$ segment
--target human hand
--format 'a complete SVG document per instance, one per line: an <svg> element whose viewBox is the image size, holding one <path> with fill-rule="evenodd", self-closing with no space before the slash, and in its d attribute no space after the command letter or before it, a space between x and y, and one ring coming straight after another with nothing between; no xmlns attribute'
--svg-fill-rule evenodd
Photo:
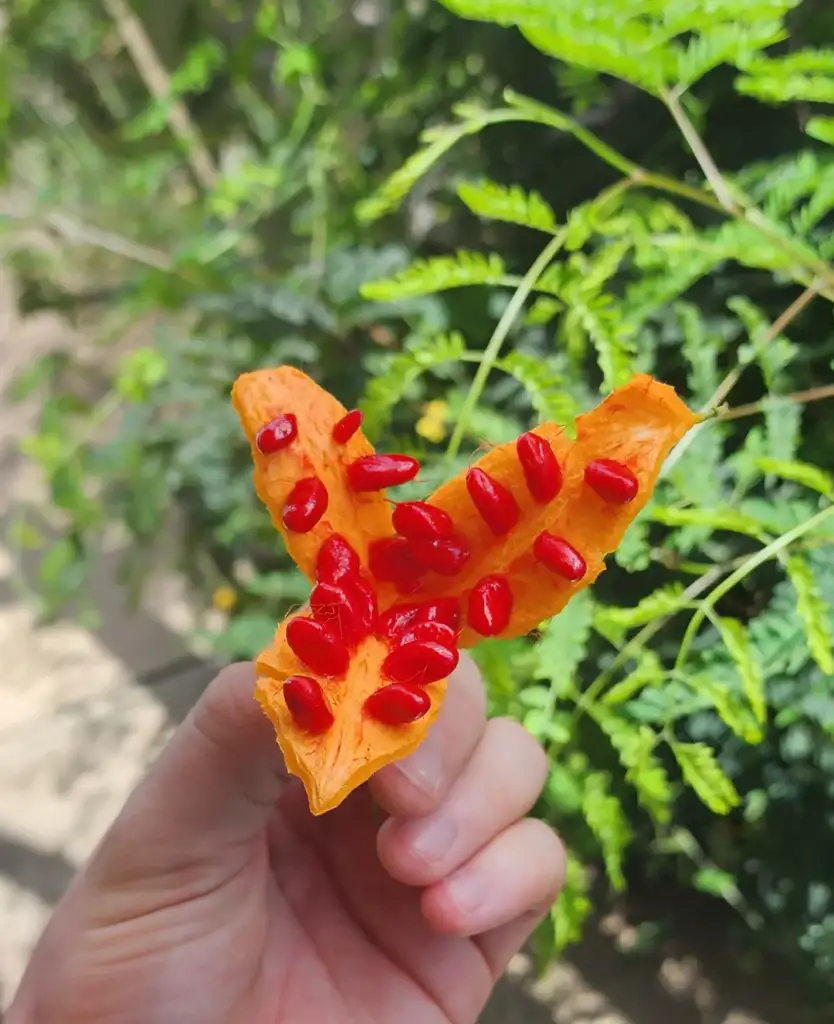
<svg viewBox="0 0 834 1024"><path fill-rule="evenodd" d="M310 816L299 781L288 778L269 723L253 700L253 666L235 665L222 672L198 702L62 899L37 947L10 1012L9 1024L440 1024L473 1024L505 966L558 894L564 867L562 847L547 825L525 817L538 797L546 776L546 759L534 740L516 722L486 719L483 687L473 663L465 658L452 678L441 714L421 747L406 760L385 767L337 809L319 818ZM373 801L389 816L381 825Z"/></svg>

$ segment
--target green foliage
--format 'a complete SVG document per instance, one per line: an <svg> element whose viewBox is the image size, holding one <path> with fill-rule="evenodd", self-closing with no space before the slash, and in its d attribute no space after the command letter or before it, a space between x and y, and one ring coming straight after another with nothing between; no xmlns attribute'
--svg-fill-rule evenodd
<svg viewBox="0 0 834 1024"><path fill-rule="evenodd" d="M374 35L317 0L300 21L273 3L233 40L193 3L162 64L174 69L161 97L103 43L114 29L88 4L18 5L9 23L10 102L0 102L5 174L33 190L32 214L1 228L24 288L24 308L83 311L89 281L106 292L95 356L49 353L20 376L14 397L40 400L40 424L22 449L42 470L61 523L53 544L24 516L9 534L13 547L39 550L42 609L53 614L83 595L107 525L116 521L129 538L122 574L138 592L172 512L183 524L176 554L199 606L223 614L211 641L224 657L251 657L269 637L275 618L307 595L252 490L250 457L227 399L234 376L254 367L294 362L363 413L373 442L420 455L424 472L401 496L418 498L486 444L509 440L538 420L556 421L572 432L576 415L639 370L673 383L692 407L710 413L667 460L659 485L599 581L532 637L482 643L474 652L487 680L491 712L518 718L547 748L550 774L537 811L562 831L570 851L565 892L539 931L535 945L543 960L580 938L593 906L591 881L600 865L617 891L642 871L671 875L730 905L763 936L819 972L829 971L834 897L829 891L834 721L834 468L830 440L834 281L834 119L816 104L834 98L834 25L798 0L448 0L421 13L395 7ZM214 165L210 175L194 174L195 138ZM30 86L33 74L49 83L60 115ZM140 325L140 343L113 350L128 325ZM176 124L184 107L195 131L187 145ZM515 86L498 98L498 76L512 66ZM33 246L31 231L46 231L54 246Z"/></svg>

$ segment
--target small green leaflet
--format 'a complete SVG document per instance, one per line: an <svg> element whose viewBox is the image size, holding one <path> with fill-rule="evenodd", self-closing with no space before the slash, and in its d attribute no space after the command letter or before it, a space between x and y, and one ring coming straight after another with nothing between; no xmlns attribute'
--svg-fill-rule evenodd
<svg viewBox="0 0 834 1024"><path fill-rule="evenodd" d="M656 686L662 684L665 678L663 666L655 652L649 649L643 648L638 652L638 664L636 668L606 692L602 699L603 703L610 706L621 704L629 700L647 686Z"/></svg>
<svg viewBox="0 0 834 1024"><path fill-rule="evenodd" d="M455 255L415 261L391 278L367 282L362 285L360 290L363 298L381 302L402 300L467 286L506 283L507 274L503 259L496 253L483 254L460 249Z"/></svg>
<svg viewBox="0 0 834 1024"><path fill-rule="evenodd" d="M515 350L496 363L497 368L515 378L524 388L538 417L545 422L553 421L563 424L569 430L573 430L576 414L576 403L570 394L564 390L564 380L561 375L551 369L546 361Z"/></svg>
<svg viewBox="0 0 834 1024"><path fill-rule="evenodd" d="M794 460L783 461L767 457L760 457L755 459L755 465L762 473L793 481L818 492L834 501L834 478L829 474L816 466Z"/></svg>
<svg viewBox="0 0 834 1024"><path fill-rule="evenodd" d="M550 233L555 233L557 226L556 218L552 209L539 193L533 191L529 193L517 185L505 186L485 179L478 182L462 182L457 189L458 196L472 212L481 217L512 223Z"/></svg>
<svg viewBox="0 0 834 1024"><path fill-rule="evenodd" d="M671 583L660 587L631 607L597 606L594 617L594 628L609 641L616 644L621 643L628 631L662 617L676 613L686 606L682 598L684 587L678 583Z"/></svg>
<svg viewBox="0 0 834 1024"><path fill-rule="evenodd" d="M830 610L821 593L811 567L800 555L791 555L785 562L785 569L797 594L797 611L802 622L810 651L817 664L826 675L834 675L834 655L831 650L833 643Z"/></svg>
<svg viewBox="0 0 834 1024"><path fill-rule="evenodd" d="M764 724L767 716L766 698L762 668L755 651L749 640L746 629L742 623L735 619L724 617L710 616L721 634L722 639L737 669L742 682L743 690L758 724Z"/></svg>
<svg viewBox="0 0 834 1024"><path fill-rule="evenodd" d="M700 526L708 527L713 530L725 530L748 535L760 540L767 539L766 531L758 521L732 509L678 508L659 506L654 506L648 510L648 515L655 521L671 527Z"/></svg>
<svg viewBox="0 0 834 1024"><path fill-rule="evenodd" d="M593 615L593 600L587 589L578 593L561 612L550 620L545 628L542 638L537 645L534 669L537 677L550 680L551 698L554 702L565 697L575 689L575 674L586 653Z"/></svg>
<svg viewBox="0 0 834 1024"><path fill-rule="evenodd" d="M582 809L586 822L600 844L608 876L615 890L621 891L626 887L622 867L624 853L632 839L632 832L619 799L611 793L612 780L608 772L594 772L585 779Z"/></svg>
<svg viewBox="0 0 834 1024"><path fill-rule="evenodd" d="M589 874L585 866L571 854L567 856L565 882L560 896L551 910L550 918L554 932L556 952L562 951L582 937L585 922L591 914L593 907L588 895L590 888Z"/></svg>
<svg viewBox="0 0 834 1024"><path fill-rule="evenodd" d="M626 772L626 781L633 786L641 804L658 824L665 824L670 820L673 796L672 787L666 770L655 754L659 736L648 726L636 724L613 710L598 704L590 710L591 716L608 738Z"/></svg>
<svg viewBox="0 0 834 1024"><path fill-rule="evenodd" d="M733 783L720 766L712 749L702 743L693 743L671 742L670 746L679 765L685 782L692 788L704 804L715 814L725 815L741 804L741 799Z"/></svg>
<svg viewBox="0 0 834 1024"><path fill-rule="evenodd" d="M753 745L761 743L764 737L763 728L748 703L723 680L708 672L685 675L683 682L695 693L703 698L707 706L711 705L722 721L734 734L747 743Z"/></svg>

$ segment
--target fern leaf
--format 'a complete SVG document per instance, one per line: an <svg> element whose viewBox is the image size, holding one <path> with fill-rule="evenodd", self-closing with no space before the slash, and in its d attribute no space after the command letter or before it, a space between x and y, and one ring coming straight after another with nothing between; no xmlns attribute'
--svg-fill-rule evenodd
<svg viewBox="0 0 834 1024"><path fill-rule="evenodd" d="M740 65L747 64L757 52L787 37L787 32L779 18L750 26L737 24L718 24L691 38L685 49L677 55L675 79L680 88L688 88L713 69L725 63Z"/></svg>
<svg viewBox="0 0 834 1024"><path fill-rule="evenodd" d="M376 439L389 423L393 409L401 402L414 383L425 373L445 363L459 361L467 349L463 336L455 332L413 342L406 350L391 357L384 369L369 381L366 392L360 404L364 417L363 428L370 439Z"/></svg>
<svg viewBox="0 0 834 1024"><path fill-rule="evenodd" d="M628 607L606 606L598 606L594 618L594 628L611 642L617 644L621 643L628 631L681 610L684 606L682 601L683 587L677 582L659 588L640 600L636 605Z"/></svg>
<svg viewBox="0 0 834 1024"><path fill-rule="evenodd" d="M544 630L543 635L536 647L535 670L537 677L549 680L552 699L557 700L566 696L576 689L575 675L586 654L593 616L593 600L588 590L578 593L561 613L550 620Z"/></svg>
<svg viewBox="0 0 834 1024"><path fill-rule="evenodd" d="M586 822L600 845L608 877L615 891L622 891L625 887L625 879L623 873L623 856L632 839L632 832L621 803L617 797L611 794L611 778L608 772L594 772L585 779L582 809Z"/></svg>
<svg viewBox="0 0 834 1024"><path fill-rule="evenodd" d="M712 749L701 743L687 743L672 741L670 746L680 768L685 781L712 812L719 815L725 815L741 804L741 799L732 781L720 766Z"/></svg>
<svg viewBox="0 0 834 1024"><path fill-rule="evenodd" d="M747 62L744 68L745 73L736 82L736 88L742 93L753 96L765 103L776 104L801 101L816 103L834 103L834 49L801 50L778 57L758 57Z"/></svg>
<svg viewBox="0 0 834 1024"><path fill-rule="evenodd" d="M550 920L554 931L554 940L555 951L560 952L581 939L585 923L592 913L593 905L589 897L590 887L590 878L588 870L574 855L569 853L567 857L565 879L561 894L551 910Z"/></svg>
<svg viewBox="0 0 834 1024"><path fill-rule="evenodd" d="M361 293L365 298L375 301L393 301L436 293L465 286L506 283L507 277L504 261L498 254L492 253L485 255L460 249L454 256L446 256L416 261L391 278L368 282L361 286Z"/></svg>
<svg viewBox="0 0 834 1024"><path fill-rule="evenodd" d="M672 787L666 770L655 754L658 737L652 729L644 725L638 725L597 704L591 711L592 716L609 740L626 772L626 781L634 787L639 802L658 824L667 824L671 818L673 795Z"/></svg>
<svg viewBox="0 0 834 1024"><path fill-rule="evenodd" d="M711 671L686 675L683 680L689 689L703 699L704 705L713 709L724 724L737 736L747 744L754 745L761 743L764 737L762 725L755 716L749 704L724 681L720 679Z"/></svg>
<svg viewBox="0 0 834 1024"><path fill-rule="evenodd" d="M690 391L696 404L705 405L714 393L720 381L720 374L718 368L718 360L725 341L715 332L708 329L698 307L688 302L681 301L676 304L675 308L683 334L683 355L689 366L688 382Z"/></svg>
<svg viewBox="0 0 834 1024"><path fill-rule="evenodd" d="M542 295L537 298L524 316L524 323L529 326L542 326L551 322L556 315L564 309L564 305L559 300L547 295Z"/></svg>
<svg viewBox="0 0 834 1024"><path fill-rule="evenodd" d="M826 117L818 116L810 119L807 124L805 130L809 136L819 141L834 145L834 117Z"/></svg>
<svg viewBox="0 0 834 1024"><path fill-rule="evenodd" d="M715 616L714 622L720 633L725 646L735 665L742 683L742 688L757 722L763 725L766 720L767 713L765 689L762 668L757 655L749 640L744 625L736 619Z"/></svg>
<svg viewBox="0 0 834 1024"><path fill-rule="evenodd" d="M643 649L639 651L637 667L619 682L606 691L602 699L603 703L609 706L615 706L629 701L647 686L656 686L661 685L666 677L660 660L654 652L648 649Z"/></svg>
<svg viewBox="0 0 834 1024"><path fill-rule="evenodd" d="M761 472L798 483L820 493L829 499L834 501L834 478L828 473L816 466L794 460L779 460L767 457L760 457L755 460L755 465Z"/></svg>
<svg viewBox="0 0 834 1024"><path fill-rule="evenodd" d="M564 378L549 367L546 361L521 352L513 352L497 362L496 367L509 374L522 385L529 397L538 417L545 422L553 421L564 424L567 430L572 429L576 414L576 403L570 394L564 390Z"/></svg>
<svg viewBox="0 0 834 1024"><path fill-rule="evenodd" d="M481 217L515 224L532 228L549 233L555 233L557 226L555 214L550 206L539 193L533 191L528 193L517 185L506 186L487 180L474 183L461 183L457 190L458 196L472 212Z"/></svg>
<svg viewBox="0 0 834 1024"><path fill-rule="evenodd" d="M796 592L797 600L797 610L802 623L810 651L817 664L826 675L834 675L834 654L832 650L834 643L829 608L822 596L820 589L811 567L805 559L798 555L792 555L786 560L785 569Z"/></svg>
<svg viewBox="0 0 834 1024"><path fill-rule="evenodd" d="M732 509L684 508L653 506L648 511L648 516L655 521L671 527L702 526L714 530L723 530L748 535L760 540L766 540L767 533L756 519Z"/></svg>

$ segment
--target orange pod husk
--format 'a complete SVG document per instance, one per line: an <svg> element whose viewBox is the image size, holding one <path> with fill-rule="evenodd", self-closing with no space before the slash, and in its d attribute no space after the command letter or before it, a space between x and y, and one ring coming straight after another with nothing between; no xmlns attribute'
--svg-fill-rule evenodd
<svg viewBox="0 0 834 1024"><path fill-rule="evenodd" d="M537 426L521 447L515 442L495 447L473 465L484 472L467 484L467 473L460 474L425 499L452 519L453 536L438 539L439 551L414 542L414 562L424 562L405 597L403 587L373 575L370 550L375 541L395 541L391 500L383 490L358 490L350 484L349 464L375 454L351 415L349 437L343 441L346 408L304 374L290 366L244 374L234 385L233 401L253 451L255 487L300 569L313 581L321 546L337 533L359 556L348 572L366 595L372 589L379 617L360 638L348 633L333 676L314 672L292 647L293 636L320 631L336 649L339 641L327 632L343 627L350 609L316 625L290 626L295 613L279 626L273 644L258 657L256 697L272 722L289 771L302 779L314 815L334 808L381 767L409 754L419 745L440 710L447 682L386 678L384 665L413 664L413 657L389 659L390 650L411 637L422 609L438 598L459 609L457 647L472 646L485 635L509 637L526 633L560 610L603 571L605 556L615 550L631 522L649 499L666 455L698 419L670 388L642 374L577 419L575 441L557 423ZM318 704L312 719L292 707L299 687L315 693ZM409 629L393 637L391 623L402 607ZM327 667L319 645L306 656L320 669ZM467 552L465 558L451 557L453 548ZM538 462L522 467L520 455Z"/></svg>

